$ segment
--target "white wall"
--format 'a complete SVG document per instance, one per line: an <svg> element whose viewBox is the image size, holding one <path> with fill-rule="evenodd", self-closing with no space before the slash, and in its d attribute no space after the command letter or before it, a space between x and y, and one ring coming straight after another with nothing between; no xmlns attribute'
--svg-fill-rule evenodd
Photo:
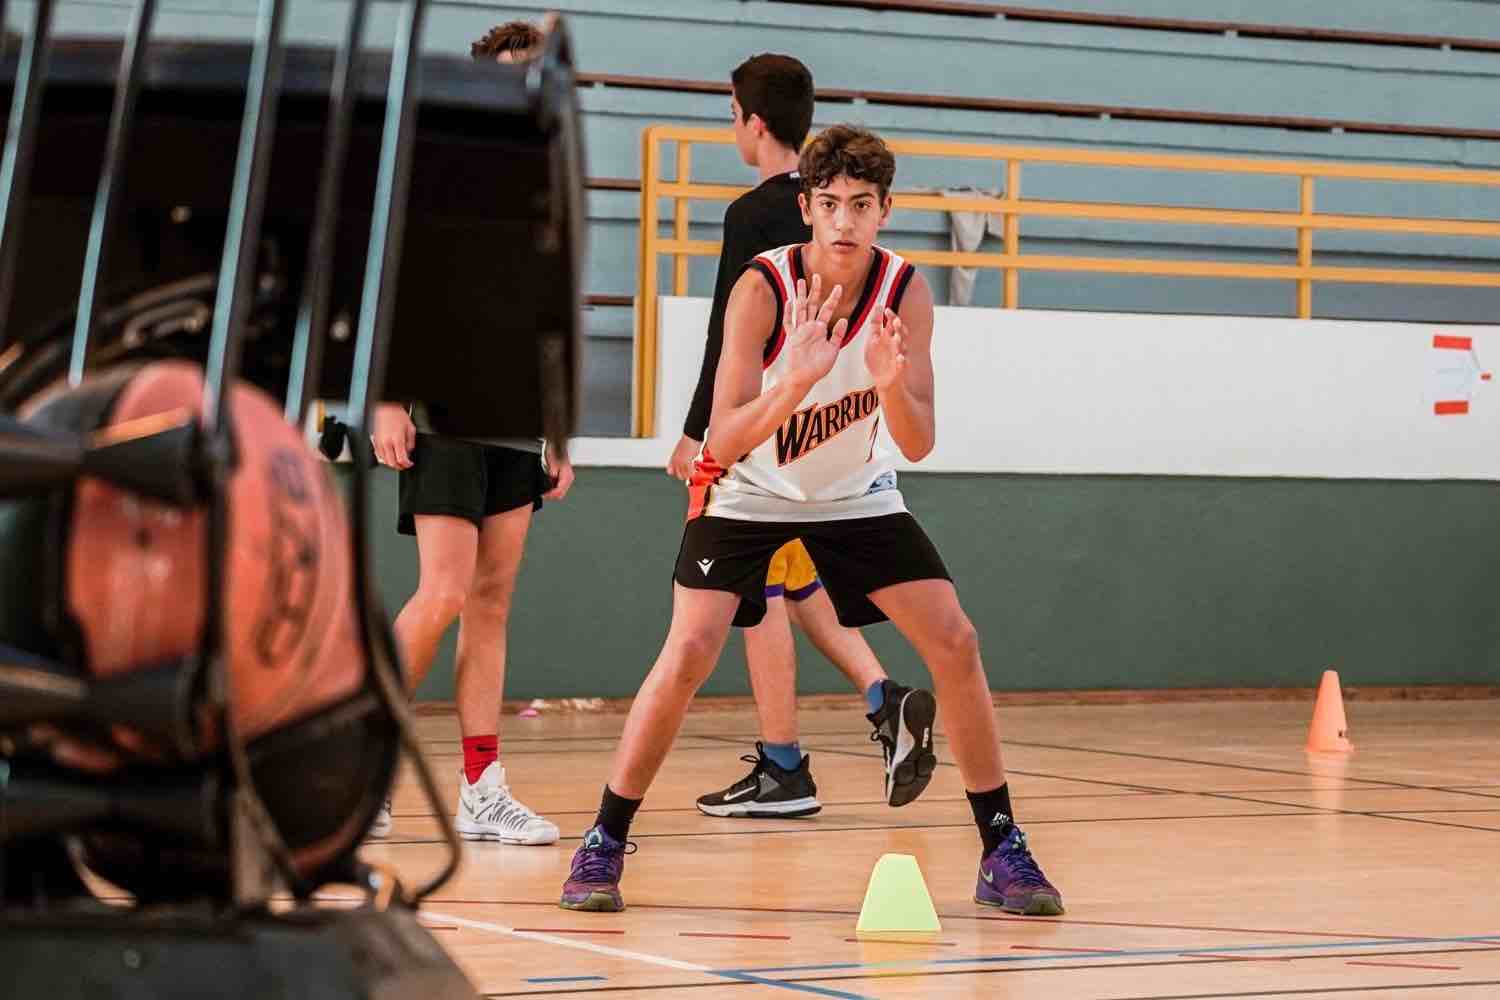
<svg viewBox="0 0 1500 1000"><path fill-rule="evenodd" d="M937 447L919 467L924 471L1251 476L1408 479L1437 478L1500 479L1500 385L1481 376L1500 364L1500 328L1251 318L938 308L933 348L938 412ZM676 442L701 362L709 300L665 297L661 300L658 435L651 439L583 438L574 444L579 465L661 466ZM1471 337L1472 350L1434 346L1434 337ZM1438 415L1436 402L1469 402L1467 413Z"/></svg>

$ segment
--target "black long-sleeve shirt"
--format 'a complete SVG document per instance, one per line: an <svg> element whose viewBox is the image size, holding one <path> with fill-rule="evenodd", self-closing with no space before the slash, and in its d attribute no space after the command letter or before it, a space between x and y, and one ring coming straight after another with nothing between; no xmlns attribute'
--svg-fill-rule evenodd
<svg viewBox="0 0 1500 1000"><path fill-rule="evenodd" d="M724 320L729 295L745 266L757 254L789 244L806 242L811 236L810 228L803 222L797 200L802 184L794 172L771 177L730 204L724 218L723 241L700 376L684 426L684 434L693 440L704 441L711 413L717 365L722 351Z"/></svg>

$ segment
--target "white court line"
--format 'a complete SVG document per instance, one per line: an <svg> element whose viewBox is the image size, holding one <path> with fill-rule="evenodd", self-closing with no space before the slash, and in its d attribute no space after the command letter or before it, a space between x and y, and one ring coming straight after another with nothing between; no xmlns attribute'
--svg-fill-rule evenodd
<svg viewBox="0 0 1500 1000"><path fill-rule="evenodd" d="M709 967L661 956L611 947L550 934L544 932L524 931L498 924L439 913L425 909L420 911L421 915L433 920L555 945L671 968L680 971L713 974Z"/></svg>
<svg viewBox="0 0 1500 1000"><path fill-rule="evenodd" d="M785 981L745 972L722 970L652 954L611 947L542 932L518 930L504 925L425 910L418 913L432 920L470 928L644 963L736 982L746 982L772 988L849 1000L869 1000L862 995L813 985Z"/></svg>

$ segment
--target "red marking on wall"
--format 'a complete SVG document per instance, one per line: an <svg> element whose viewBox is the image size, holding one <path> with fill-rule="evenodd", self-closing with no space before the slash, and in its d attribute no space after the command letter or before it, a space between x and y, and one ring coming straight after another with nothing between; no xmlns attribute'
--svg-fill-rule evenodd
<svg viewBox="0 0 1500 1000"><path fill-rule="evenodd" d="M1463 415L1469 412L1470 405L1468 401L1439 401L1434 404L1434 413L1437 415Z"/></svg>
<svg viewBox="0 0 1500 1000"><path fill-rule="evenodd" d="M1437 348L1461 350L1470 350L1472 346L1472 338L1442 335L1434 335L1432 347Z"/></svg>
<svg viewBox="0 0 1500 1000"><path fill-rule="evenodd" d="M1349 965L1391 967L1429 970L1452 971L1461 971L1462 967L1456 966L1421 964L1412 963L1352 960L1345 963Z"/></svg>

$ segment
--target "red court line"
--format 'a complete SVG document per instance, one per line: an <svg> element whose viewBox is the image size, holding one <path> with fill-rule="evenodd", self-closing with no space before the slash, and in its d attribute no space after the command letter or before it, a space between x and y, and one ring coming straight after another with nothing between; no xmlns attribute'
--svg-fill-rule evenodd
<svg viewBox="0 0 1500 1000"><path fill-rule="evenodd" d="M1347 961L1348 965L1389 967L1448 971L1461 971L1462 967L1456 966L1419 964L1412 963L1369 961Z"/></svg>
<svg viewBox="0 0 1500 1000"><path fill-rule="evenodd" d="M1121 949L1100 949L1094 948L1037 946L1016 944L1010 947L1014 950L1028 950L1050 952L1067 952L1113 954L1120 954Z"/></svg>
<svg viewBox="0 0 1500 1000"><path fill-rule="evenodd" d="M1410 936L1286 930L1282 929L1229 927L1087 920L1064 918L1047 918L1045 924L1125 927L1136 929L1165 929L1312 937L1328 937L1403 941ZM1036 917L944 914L941 919L971 919L979 921L1004 921L1034 924L1039 923Z"/></svg>
<svg viewBox="0 0 1500 1000"><path fill-rule="evenodd" d="M536 927L516 927L514 931L523 932L557 934L595 935L595 934L624 935L625 930L609 929L554 928Z"/></svg>
<svg viewBox="0 0 1500 1000"><path fill-rule="evenodd" d="M679 936L695 938L715 938L738 939L769 940L778 940L787 941L791 940L791 935L739 933L693 932L679 932Z"/></svg>
<svg viewBox="0 0 1500 1000"><path fill-rule="evenodd" d="M1016 922L1035 926L1039 924L1120 927L1135 929L1159 929L1328 938L1406 941L1411 935L1382 935L1335 931L1320 931L1133 922L1090 920L1061 917L1045 918L967 913L940 913L940 919L986 922ZM632 903L630 908L690 912L740 912L786 914L805 916L858 916L858 909L828 909L672 903L666 904ZM555 901L498 898L494 899L442 899L443 905L525 906L554 908ZM352 897L348 900L357 901L363 897Z"/></svg>
<svg viewBox="0 0 1500 1000"><path fill-rule="evenodd" d="M1194 953L1183 953L1181 957L1190 957L1234 961L1294 961L1302 958L1323 956L1287 956L1283 957L1273 956L1244 956L1224 954Z"/></svg>

